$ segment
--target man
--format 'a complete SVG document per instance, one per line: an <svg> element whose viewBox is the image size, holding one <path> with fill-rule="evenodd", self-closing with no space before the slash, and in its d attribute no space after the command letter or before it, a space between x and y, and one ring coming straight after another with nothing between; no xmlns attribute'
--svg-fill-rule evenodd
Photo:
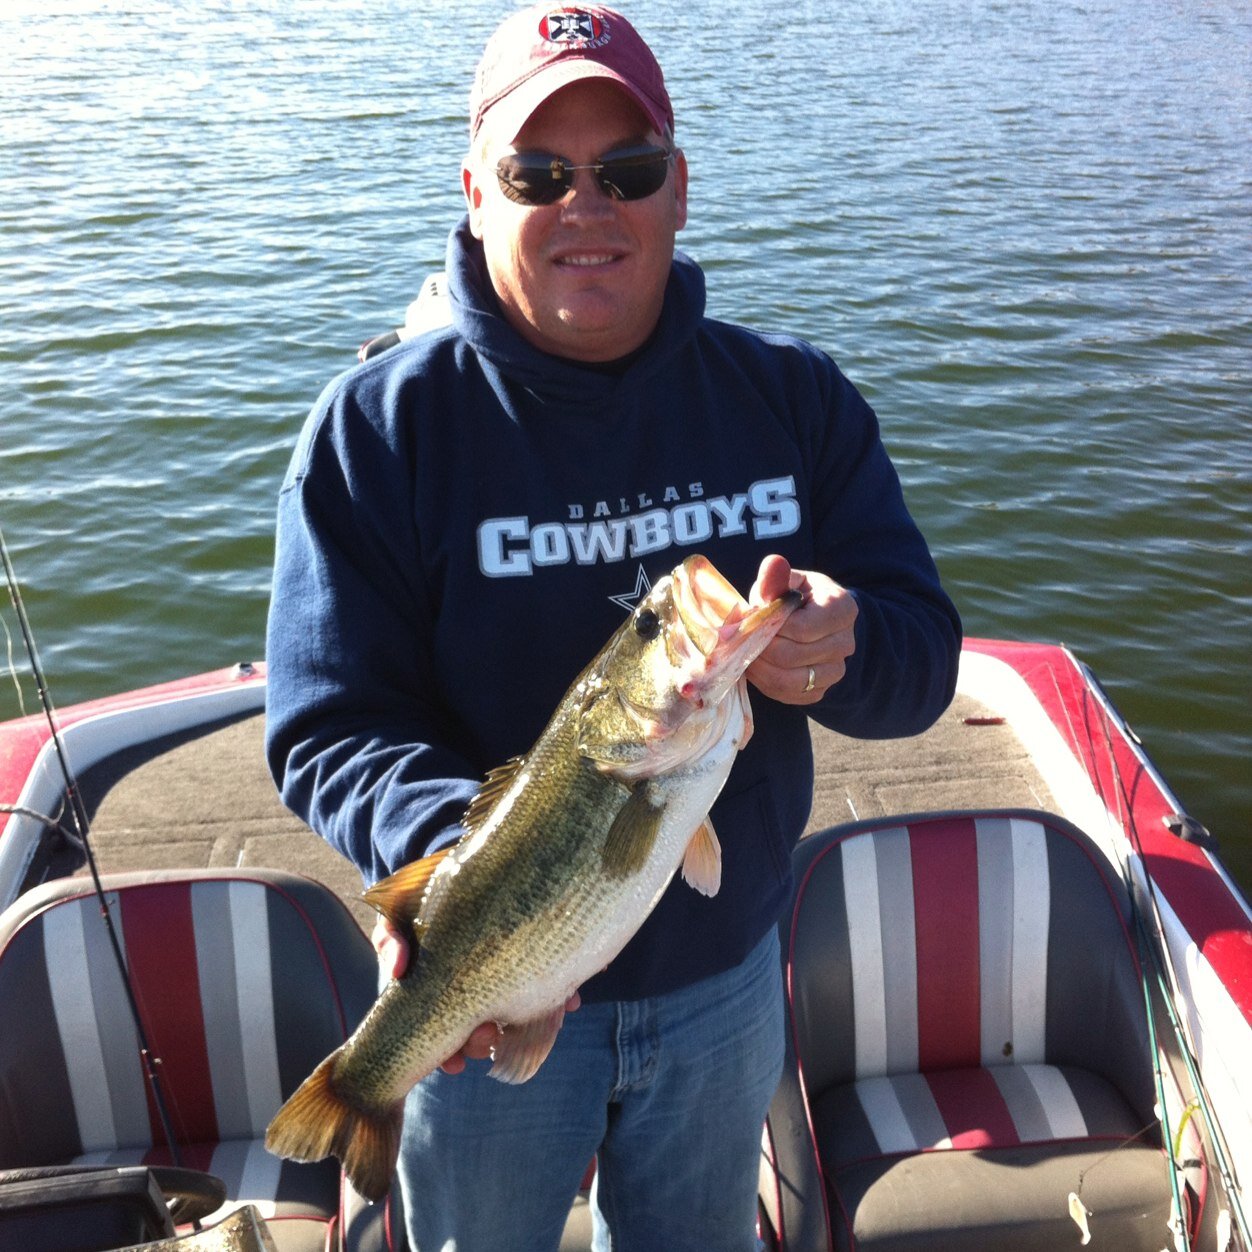
<svg viewBox="0 0 1252 1252"><path fill-rule="evenodd" d="M415 1250L555 1249L571 1200L594 1153L596 1248L752 1250L760 1128L782 1064L782 1011L775 923L790 893L790 850L807 820L813 785L806 713L843 732L873 737L921 732L949 703L961 631L864 401L824 354L795 339L762 336L704 318L703 274L673 247L686 218L688 174L661 71L648 47L621 15L592 5L515 13L488 42L471 97L471 150L462 172L469 214L450 236L447 267L453 325L419 337L334 381L313 408L282 491L269 643L268 758L288 804L374 880L458 837L458 821L484 772L531 745L564 691L646 586L696 550L759 601L796 586L807 600L749 672L756 728L711 816L725 851L722 890L709 900L676 881L621 956L585 987L539 1074L514 1088L485 1077L491 1023L409 1096L399 1168ZM375 933L387 973L410 959L402 936Z"/></svg>

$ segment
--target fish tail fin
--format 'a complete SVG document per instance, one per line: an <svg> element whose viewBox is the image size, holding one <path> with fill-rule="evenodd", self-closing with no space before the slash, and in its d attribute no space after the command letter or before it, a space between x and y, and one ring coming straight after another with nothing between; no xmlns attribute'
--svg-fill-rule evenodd
<svg viewBox="0 0 1252 1252"><path fill-rule="evenodd" d="M381 1110L358 1107L345 1098L335 1086L334 1069L338 1052L326 1058L279 1110L267 1128L265 1148L279 1157L305 1162L321 1160L330 1155L338 1156L353 1187L370 1202L380 1200L388 1193L394 1173L401 1132L403 1100Z"/></svg>

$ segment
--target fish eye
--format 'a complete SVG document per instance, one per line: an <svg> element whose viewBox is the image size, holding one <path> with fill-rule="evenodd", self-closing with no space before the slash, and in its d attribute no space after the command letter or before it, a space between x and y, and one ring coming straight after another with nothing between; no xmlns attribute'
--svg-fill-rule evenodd
<svg viewBox="0 0 1252 1252"><path fill-rule="evenodd" d="M644 608L636 614L634 621L635 630L641 639L648 641L655 638L660 628L660 620L658 616L653 610Z"/></svg>

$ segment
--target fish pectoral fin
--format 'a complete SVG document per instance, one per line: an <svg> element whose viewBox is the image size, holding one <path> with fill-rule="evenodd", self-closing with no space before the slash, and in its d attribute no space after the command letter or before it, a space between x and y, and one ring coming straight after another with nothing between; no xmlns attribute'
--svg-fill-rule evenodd
<svg viewBox="0 0 1252 1252"><path fill-rule="evenodd" d="M648 787L641 785L635 787L617 814L606 836L603 852L603 869L610 878L628 877L639 872L646 863L656 843L664 811L663 807L653 803Z"/></svg>
<svg viewBox="0 0 1252 1252"><path fill-rule="evenodd" d="M565 1010L563 1006L543 1017L505 1026L492 1052L493 1064L488 1076L513 1085L525 1082L535 1074L550 1053L565 1016Z"/></svg>
<svg viewBox="0 0 1252 1252"><path fill-rule="evenodd" d="M682 864L682 876L691 887L705 896L714 897L720 889L722 861L720 845L710 820L706 817L692 837L687 847Z"/></svg>
<svg viewBox="0 0 1252 1252"><path fill-rule="evenodd" d="M405 866L368 889L363 896L364 901L383 915L401 930L407 929L417 918L431 877L452 848L444 848L422 859Z"/></svg>

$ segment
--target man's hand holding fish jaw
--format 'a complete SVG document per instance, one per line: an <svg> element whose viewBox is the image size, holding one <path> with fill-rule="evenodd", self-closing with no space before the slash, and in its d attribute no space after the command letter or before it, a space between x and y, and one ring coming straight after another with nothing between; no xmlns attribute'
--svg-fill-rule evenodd
<svg viewBox="0 0 1252 1252"><path fill-rule="evenodd" d="M379 916L370 938L378 954L380 968L387 978L396 979L402 976L408 964L411 946L407 938L387 918ZM446 1059L440 1068L449 1074L458 1074L464 1070L467 1060L489 1060L502 1034L500 1027L494 1022L484 1022L474 1029L462 1048ZM565 1004L566 1012L576 1011L580 1004L580 998L576 991Z"/></svg>
<svg viewBox="0 0 1252 1252"><path fill-rule="evenodd" d="M772 554L762 561L756 582L749 597L751 604L764 604L793 588L804 593L804 600L757 660L747 669L747 677L764 695L790 705L816 704L844 675L847 659L855 649L854 628L858 610L855 598L848 590L821 572L792 569L784 557Z"/></svg>

